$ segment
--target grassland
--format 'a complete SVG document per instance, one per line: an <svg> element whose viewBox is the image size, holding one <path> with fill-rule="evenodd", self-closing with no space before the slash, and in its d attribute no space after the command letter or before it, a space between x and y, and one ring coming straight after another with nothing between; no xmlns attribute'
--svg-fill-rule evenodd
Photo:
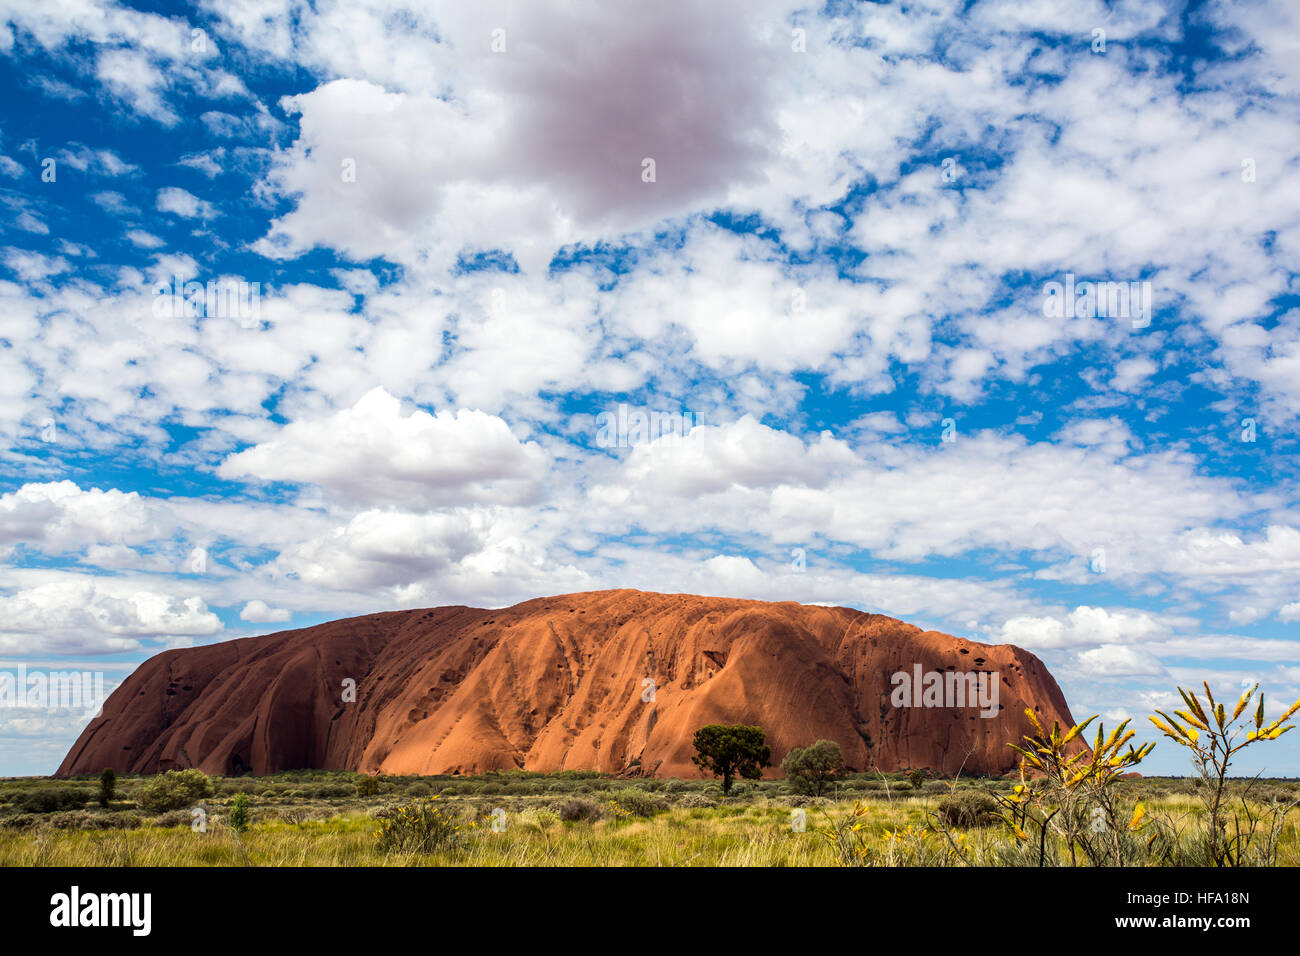
<svg viewBox="0 0 1300 956"><path fill-rule="evenodd" d="M505 773L474 776L367 778L343 771L305 771L264 777L212 778L212 792L188 807L146 813L137 799L152 778L121 777L106 808L95 799L99 780L0 779L0 866L676 866L1033 865L1070 863L1059 839L1042 848L1018 837L988 810L991 794L1010 794L1013 780L919 781L917 789L900 774L854 774L834 784L824 798L795 794L784 780L741 782L725 800L717 783L705 780L620 779L591 773ZM1144 803L1148 820L1164 821L1174 848L1161 860L1143 855L1137 865L1194 864L1204 811L1197 782L1183 777L1122 780L1123 800ZM377 834L401 807L435 807L448 839L429 852L382 849ZM1230 791L1256 808L1276 807L1300 798L1300 781L1233 781ZM1276 829L1273 863L1300 866L1300 813L1299 809L1284 812ZM237 794L247 794L250 825L241 833L229 824ZM980 808L974 816L953 813L953 806ZM1138 850L1146 840L1144 831L1133 840Z"/></svg>

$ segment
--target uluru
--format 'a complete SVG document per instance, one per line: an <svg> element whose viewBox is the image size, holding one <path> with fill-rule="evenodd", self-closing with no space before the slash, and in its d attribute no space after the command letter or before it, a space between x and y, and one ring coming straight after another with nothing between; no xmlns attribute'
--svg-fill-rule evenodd
<svg viewBox="0 0 1300 956"><path fill-rule="evenodd" d="M578 769L633 775L694 777L692 734L707 723L743 723L763 727L772 750L772 777L788 750L823 738L837 742L850 769L927 769L939 775L1005 773L1017 765L1009 743L1030 731L1026 707L1046 722L1073 723L1055 679L1034 655L1013 645L985 645L855 609L619 589L539 598L499 610L456 606L378 613L268 635L162 652L141 664L112 694L61 763L59 776L97 773L106 768L141 774L193 766L211 774L265 773L319 767L404 775ZM891 698L897 675L946 674L996 687L994 706L899 706Z"/></svg>

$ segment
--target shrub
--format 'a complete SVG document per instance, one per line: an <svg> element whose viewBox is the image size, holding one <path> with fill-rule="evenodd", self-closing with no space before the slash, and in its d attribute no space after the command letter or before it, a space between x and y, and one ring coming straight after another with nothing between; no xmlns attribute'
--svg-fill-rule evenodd
<svg viewBox="0 0 1300 956"><path fill-rule="evenodd" d="M0 827L21 830L35 829L40 825L42 818L36 815L27 813L20 813L0 817Z"/></svg>
<svg viewBox="0 0 1300 956"><path fill-rule="evenodd" d="M335 785L324 785L315 787L312 791L312 795L319 799L344 798L352 795L356 792L354 788L343 785L333 784Z"/></svg>
<svg viewBox="0 0 1300 956"><path fill-rule="evenodd" d="M828 798L803 794L795 794L785 799L786 804L793 808L799 807L820 806L824 806L832 803Z"/></svg>
<svg viewBox="0 0 1300 956"><path fill-rule="evenodd" d="M679 802L679 806L689 809L694 809L707 808L715 806L715 802L704 795L699 793L687 793Z"/></svg>
<svg viewBox="0 0 1300 956"><path fill-rule="evenodd" d="M379 775L360 775L356 783L356 792L358 796L365 797L371 797L377 795L381 790Z"/></svg>
<svg viewBox="0 0 1300 956"><path fill-rule="evenodd" d="M163 813L191 806L199 800L214 793L210 779L196 768L176 771L169 771L154 778L137 792L136 799L140 807L150 813Z"/></svg>
<svg viewBox="0 0 1300 956"><path fill-rule="evenodd" d="M559 821L559 815L552 810L544 808L530 808L521 813L519 819L521 824L528 826L536 826L544 830Z"/></svg>
<svg viewBox="0 0 1300 956"><path fill-rule="evenodd" d="M132 829L138 828L142 822L140 815L128 813L100 813L81 810L55 814L49 820L50 825L58 829L81 830Z"/></svg>
<svg viewBox="0 0 1300 956"><path fill-rule="evenodd" d="M613 798L621 809L627 811L636 816L649 817L655 813L667 810L670 806L663 799L635 788L628 788L620 791Z"/></svg>
<svg viewBox="0 0 1300 956"><path fill-rule="evenodd" d="M1300 711L1300 699L1273 721L1266 721L1264 696L1261 692L1253 709L1250 705L1260 684L1242 693L1230 714L1223 702L1216 702L1207 682L1203 682L1205 697L1204 705L1197 691L1177 688L1188 709L1174 711L1173 717L1159 709L1149 720L1168 738L1189 750L1197 775L1195 780L1206 811L1203 818L1208 859L1214 866L1275 865L1277 850L1288 807L1274 804L1272 812L1261 828L1259 820L1252 818L1243 798L1242 805L1249 822L1244 827L1233 805L1226 775L1236 754L1254 744L1278 738L1296 726L1285 722Z"/></svg>
<svg viewBox="0 0 1300 956"><path fill-rule="evenodd" d="M993 797L983 792L972 790L958 790L940 799L936 808L937 815L949 826L967 828L981 827L995 825L1000 822L999 805Z"/></svg>
<svg viewBox="0 0 1300 956"><path fill-rule="evenodd" d="M161 828L184 827L189 828L195 820L188 809L179 809L165 812L155 818L152 822L154 826Z"/></svg>
<svg viewBox="0 0 1300 956"><path fill-rule="evenodd" d="M41 787L18 795L13 801L16 809L26 813L53 813L65 810L80 809L91 797L91 792L80 788L66 787Z"/></svg>
<svg viewBox="0 0 1300 956"><path fill-rule="evenodd" d="M563 822L593 822L600 819L605 815L605 811L600 804L592 800L580 798L574 798L561 803L554 808Z"/></svg>
<svg viewBox="0 0 1300 956"><path fill-rule="evenodd" d="M464 843L461 828L452 814L434 803L436 797L431 800L420 800L381 811L376 816L379 821L379 828L376 832L377 848L381 853L428 853L455 849Z"/></svg>
<svg viewBox="0 0 1300 956"><path fill-rule="evenodd" d="M248 798L246 794L240 793L235 798L229 817L229 826L236 833L245 833L249 827Z"/></svg>
<svg viewBox="0 0 1300 956"><path fill-rule="evenodd" d="M101 774L98 800L101 807L107 807L115 795L116 783L116 773L110 768L105 768Z"/></svg>
<svg viewBox="0 0 1300 956"><path fill-rule="evenodd" d="M835 742L823 739L803 748L794 748L786 756L781 765L782 770L786 773L789 785L799 793L820 797L838 777L844 774L844 761L839 746Z"/></svg>

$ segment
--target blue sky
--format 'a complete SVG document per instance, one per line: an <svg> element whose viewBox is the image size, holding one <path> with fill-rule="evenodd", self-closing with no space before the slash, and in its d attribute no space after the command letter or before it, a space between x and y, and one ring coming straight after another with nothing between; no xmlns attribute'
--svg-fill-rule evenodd
<svg viewBox="0 0 1300 956"><path fill-rule="evenodd" d="M57 1L0 6L0 657L6 667L104 670L110 687L154 652L399 607L508 604L539 595L617 586L847 605L1040 654L1060 681L1075 715L1139 720L1203 678L1228 697L1258 680L1275 705L1300 697L1300 520L1296 423L1300 407L1299 23L1286 3L667 3L631 13L599 5L284 2L181 6ZM51 772L84 722L79 713L0 709L0 773ZM1049 288L1114 282L1131 307L1061 315ZM1289 735L1237 769L1300 774L1300 746ZM236 294L192 310L170 308L173 277ZM599 416L620 408L647 428L602 435ZM1147 760L1152 772L1188 769L1168 741Z"/></svg>

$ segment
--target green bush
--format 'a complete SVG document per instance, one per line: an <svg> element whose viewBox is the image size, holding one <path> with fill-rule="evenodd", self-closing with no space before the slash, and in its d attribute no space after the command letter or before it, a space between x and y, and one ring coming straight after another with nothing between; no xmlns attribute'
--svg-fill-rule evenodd
<svg viewBox="0 0 1300 956"><path fill-rule="evenodd" d="M197 768L176 771L170 771L155 777L137 792L136 800L140 807L150 813L158 814L191 806L204 797L212 796L214 792L211 780Z"/></svg>
<svg viewBox="0 0 1300 956"><path fill-rule="evenodd" d="M354 795L355 788L339 784L328 784L315 787L311 792L314 797L320 799L325 799L342 798Z"/></svg>
<svg viewBox="0 0 1300 956"><path fill-rule="evenodd" d="M235 833L244 833L249 827L248 798L245 793L240 793L235 798L229 817L229 826Z"/></svg>
<svg viewBox="0 0 1300 956"><path fill-rule="evenodd" d="M82 808L92 797L91 791L73 787L54 786L37 788L20 794L13 801L15 808L24 813L49 813Z"/></svg>
<svg viewBox="0 0 1300 956"><path fill-rule="evenodd" d="M39 828L43 818L37 815L28 813L20 813L0 816L0 827L17 830L27 830Z"/></svg>
<svg viewBox="0 0 1300 956"><path fill-rule="evenodd" d="M678 805L684 808L691 809L695 809L710 808L716 806L715 801L703 794L699 793L688 793L679 801Z"/></svg>
<svg viewBox="0 0 1300 956"><path fill-rule="evenodd" d="M152 820L152 825L161 828L167 828L180 827L191 828L194 822L194 818L189 809L178 809L165 812Z"/></svg>
<svg viewBox="0 0 1300 956"><path fill-rule="evenodd" d="M998 803L992 796L977 790L957 790L940 799L936 808L936 812L940 819L949 826L967 828L990 826L998 824L1000 820Z"/></svg>
<svg viewBox="0 0 1300 956"><path fill-rule="evenodd" d="M81 830L134 829L141 825L142 819L138 814L126 813L107 813L75 810L53 815L49 818L49 824L56 829Z"/></svg>
<svg viewBox="0 0 1300 956"><path fill-rule="evenodd" d="M635 788L626 788L617 792L612 799L616 802L620 809L627 811L636 816L649 817L658 812L662 812L669 809L669 804L661 798Z"/></svg>
<svg viewBox="0 0 1300 956"><path fill-rule="evenodd" d="M789 785L799 793L815 796L823 795L844 772L844 761L839 745L832 741L821 739L806 747L792 749L782 761L781 768L787 776Z"/></svg>
<svg viewBox="0 0 1300 956"><path fill-rule="evenodd" d="M453 814L430 800L418 800L411 803L383 810L376 814L379 824L377 835L377 849L384 853L429 853L458 848L463 841L460 827Z"/></svg>
<svg viewBox="0 0 1300 956"><path fill-rule="evenodd" d="M786 804L793 808L799 807L822 806L828 805L832 802L828 797L813 796L802 794L795 794L785 799Z"/></svg>
<svg viewBox="0 0 1300 956"><path fill-rule="evenodd" d="M116 774L110 767L103 770L100 779L100 786L98 798L100 806L107 807L114 797L116 788Z"/></svg>
<svg viewBox="0 0 1300 956"><path fill-rule="evenodd" d="M561 803L554 808L563 822L593 822L605 816L604 808L596 801L580 798L574 798Z"/></svg>

